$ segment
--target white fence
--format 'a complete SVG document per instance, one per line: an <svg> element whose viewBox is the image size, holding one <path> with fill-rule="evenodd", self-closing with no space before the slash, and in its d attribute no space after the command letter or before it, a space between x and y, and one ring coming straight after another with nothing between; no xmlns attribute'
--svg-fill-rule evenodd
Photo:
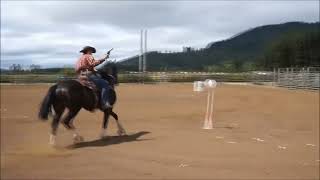
<svg viewBox="0 0 320 180"><path fill-rule="evenodd" d="M150 72L142 73L132 72L125 74L118 75L121 82L186 82L203 81L207 79L214 79L219 82L251 82L259 84L262 84L266 82L273 82L274 78L273 77L273 72L256 72L252 72L230 73L226 73L218 72L214 73L202 72Z"/></svg>
<svg viewBox="0 0 320 180"><path fill-rule="evenodd" d="M275 75L275 84L276 86L285 87L291 89L304 89L319 90L320 88L320 67L309 67L307 68L278 68L280 69L274 71Z"/></svg>

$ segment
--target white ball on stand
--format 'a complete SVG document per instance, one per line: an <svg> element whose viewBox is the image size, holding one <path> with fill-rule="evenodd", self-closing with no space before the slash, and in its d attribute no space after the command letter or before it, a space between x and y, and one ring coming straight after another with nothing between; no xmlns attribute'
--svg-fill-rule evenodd
<svg viewBox="0 0 320 180"><path fill-rule="evenodd" d="M215 88L217 86L217 82L214 80L208 79L204 81L204 85L208 88Z"/></svg>
<svg viewBox="0 0 320 180"><path fill-rule="evenodd" d="M193 90L197 92L201 92L205 90L208 92L207 101L207 107L205 119L203 129L213 129L213 113L214 95L214 88L216 88L217 84L218 83L214 80L208 79L204 81L195 81Z"/></svg>

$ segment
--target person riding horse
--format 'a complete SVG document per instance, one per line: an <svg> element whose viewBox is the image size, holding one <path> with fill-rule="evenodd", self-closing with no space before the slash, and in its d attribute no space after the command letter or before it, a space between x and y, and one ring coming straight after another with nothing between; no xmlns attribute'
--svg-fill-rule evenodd
<svg viewBox="0 0 320 180"><path fill-rule="evenodd" d="M96 73L97 71L94 66L97 66L102 63L108 58L109 58L109 54L107 54L104 58L97 60L95 60L92 54L96 53L96 49L90 46L86 46L79 52L83 53L81 57L79 59L76 64L75 70L79 76L85 76L97 86L101 91L101 106L102 110L113 107L111 106L108 100L108 93L110 89L110 86L108 82L103 79L102 79L100 75Z"/></svg>
<svg viewBox="0 0 320 180"><path fill-rule="evenodd" d="M95 69L96 66L104 62L109 56L111 49L104 58L96 61L91 54L96 52L95 48L86 45L81 51L83 54L78 61L75 68L79 76L78 79L64 79L60 80L49 88L40 105L38 114L39 118L44 121L48 120L50 114L53 118L51 124L51 130L49 143L54 146L59 122L63 124L65 128L73 132L74 144L83 141L83 137L79 135L73 123L76 116L82 108L93 113L96 108L100 110L104 113L102 126L102 130L100 134L101 139L105 137L110 115L116 120L119 135L127 135L125 130L119 121L118 116L113 110L113 106L116 102L116 92L114 88L114 85L118 84L117 77L117 70L116 63L105 63L100 69ZM84 76L87 79L86 84L79 78ZM97 87L97 89L87 85L94 83ZM68 110L65 116L62 116L65 110ZM93 83L88 83L92 81Z"/></svg>

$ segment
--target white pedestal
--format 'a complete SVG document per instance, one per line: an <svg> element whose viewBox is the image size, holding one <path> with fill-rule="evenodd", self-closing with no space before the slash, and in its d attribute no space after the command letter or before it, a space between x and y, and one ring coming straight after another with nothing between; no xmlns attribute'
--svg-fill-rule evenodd
<svg viewBox="0 0 320 180"><path fill-rule="evenodd" d="M213 129L213 114L214 96L214 88L216 87L217 83L215 80L212 80L208 79L204 81L195 81L193 90L197 92L200 92L206 90L208 91L207 101L207 105L205 118L203 127L201 128L206 129Z"/></svg>

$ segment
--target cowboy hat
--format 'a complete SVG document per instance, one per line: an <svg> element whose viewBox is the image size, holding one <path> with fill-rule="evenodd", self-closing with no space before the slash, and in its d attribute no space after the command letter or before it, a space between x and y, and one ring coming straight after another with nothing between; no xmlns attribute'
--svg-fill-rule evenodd
<svg viewBox="0 0 320 180"><path fill-rule="evenodd" d="M91 50L93 54L94 52L95 54L96 50L94 47L88 46L86 46L79 52L84 53L85 53L90 50L90 52Z"/></svg>

